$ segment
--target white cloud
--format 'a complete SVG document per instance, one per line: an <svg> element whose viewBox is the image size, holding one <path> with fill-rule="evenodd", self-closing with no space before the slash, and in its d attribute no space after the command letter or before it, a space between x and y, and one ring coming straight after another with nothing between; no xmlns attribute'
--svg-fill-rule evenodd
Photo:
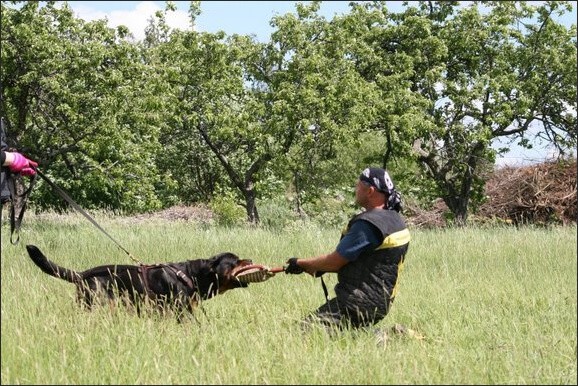
<svg viewBox="0 0 578 386"><path fill-rule="evenodd" d="M127 5L135 4L134 8L128 9L105 11L99 10L85 2L67 2L73 10L76 17L89 21L107 18L109 26L115 28L120 25L127 26L137 41L144 39L144 31L150 18L154 17L156 12L163 9L156 2L150 1L144 1L139 3L127 2ZM189 17L187 12L179 10L168 12L166 18L166 22L171 28L185 30L190 29Z"/></svg>

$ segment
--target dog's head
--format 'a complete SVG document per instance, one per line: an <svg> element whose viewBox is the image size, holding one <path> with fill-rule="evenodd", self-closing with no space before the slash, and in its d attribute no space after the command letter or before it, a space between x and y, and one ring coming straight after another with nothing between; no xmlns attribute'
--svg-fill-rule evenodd
<svg viewBox="0 0 578 386"><path fill-rule="evenodd" d="M205 298L209 298L217 294L221 294L228 290L241 287L247 287L248 283L243 283L235 278L235 272L241 268L252 264L252 260L248 259L241 259L235 254L228 252L224 252L205 260L207 264L209 275L207 275L208 282L204 283L205 280L201 278L197 278L201 291Z"/></svg>

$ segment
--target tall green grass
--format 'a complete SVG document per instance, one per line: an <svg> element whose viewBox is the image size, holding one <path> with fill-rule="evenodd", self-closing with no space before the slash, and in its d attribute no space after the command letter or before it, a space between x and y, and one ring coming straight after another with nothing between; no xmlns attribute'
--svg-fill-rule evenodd
<svg viewBox="0 0 578 386"><path fill-rule="evenodd" d="M309 276L279 274L267 282L251 284L249 288L233 290L203 303L194 316L179 324L173 318L154 315L139 317L125 308L98 307L92 311L81 310L75 302L75 286L42 273L29 259L24 245L36 244L48 257L64 267L80 270L107 263L133 263L127 255L84 218L73 216L35 216L27 213L18 246L10 245L8 224L2 225L1 384L577 384L577 228L505 228L434 230L412 230L412 241L399 284L399 292L390 314L377 327L387 329L397 322L426 336L422 341L406 335L392 335L385 345L377 343L373 331L349 331L332 338L320 329L302 333L298 321L325 301L320 281ZM307 224L281 232L241 228L212 228L191 223L156 220L135 223L124 219L98 217L99 224L144 264L207 257L226 250L271 266L280 265L290 256L306 257L331 251L338 239L340 229L322 229ZM332 296L336 275L324 275Z"/></svg>

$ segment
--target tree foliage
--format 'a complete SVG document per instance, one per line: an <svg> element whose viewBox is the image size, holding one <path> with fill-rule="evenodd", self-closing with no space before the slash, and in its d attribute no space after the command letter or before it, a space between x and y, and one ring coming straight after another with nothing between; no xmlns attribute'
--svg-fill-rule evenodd
<svg viewBox="0 0 578 386"><path fill-rule="evenodd" d="M9 130L8 136L15 146L39 162L43 171L73 196L81 205L133 211L157 208L161 205L154 188L162 179L155 169L154 160L158 146L155 123L159 119L153 88L154 76L143 63L138 47L126 40L126 31L122 28L116 31L107 27L104 19L88 23L74 17L66 3L59 9L53 1L41 7L39 2L24 2L17 8L9 8L2 1L2 65L1 69L2 95L1 114L7 119ZM34 201L40 206L62 208L66 203L48 191L48 187L40 187L41 196Z"/></svg>
<svg viewBox="0 0 578 386"><path fill-rule="evenodd" d="M83 206L134 212L148 211L169 205L220 202L216 197L234 198L244 208L249 222L259 223L258 199L288 196L297 212L305 215L330 197L339 197L347 208L352 202L344 198L361 168L374 164L388 168L399 186L417 199L443 198L458 224L465 223L468 213L483 203L484 172L493 165L497 153L491 144L501 137L528 147L536 137L557 147L562 154L576 148L576 25L568 29L554 20L572 7L569 2L475 2L464 6L457 2L408 2L400 13L389 12L385 2L351 2L350 12L327 19L319 14L320 1L297 4L295 11L270 19L274 32L266 43L249 36L174 30L166 24L167 14L177 9L172 2L150 19L143 42L135 42L126 27L108 28L105 20L88 22L75 18L66 2L2 2L1 111L8 123L9 143L39 162L43 171ZM43 186L33 194L38 208L63 208L65 204ZM192 28L203 8L200 2L192 1L189 13Z"/></svg>
<svg viewBox="0 0 578 386"><path fill-rule="evenodd" d="M495 152L491 147L492 141L499 137L520 138L523 145L533 127L539 135L545 135L562 150L576 144L576 28L567 29L552 19L552 13L568 5L561 2L547 2L538 6L528 5L524 2L482 2L488 9L482 12L478 3L454 9L451 13L456 15L437 25L437 7L408 8L405 15L415 14L430 20L447 49L447 54L441 58L446 66L436 81L436 86L428 96L433 106L429 117L436 129L428 128L415 143L421 161L427 166L427 170L438 186L439 192L459 223L464 223L467 217L470 199L478 206L482 201L484 171L494 163Z"/></svg>

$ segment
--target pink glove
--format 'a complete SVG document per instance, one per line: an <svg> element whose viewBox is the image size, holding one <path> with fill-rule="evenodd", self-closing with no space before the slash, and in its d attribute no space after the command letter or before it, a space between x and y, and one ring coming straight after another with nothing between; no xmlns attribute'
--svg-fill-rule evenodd
<svg viewBox="0 0 578 386"><path fill-rule="evenodd" d="M36 174L35 168L39 165L33 161L28 159L21 154L16 152L12 152L13 156L12 163L8 167L12 172L17 173L24 176L31 176Z"/></svg>

